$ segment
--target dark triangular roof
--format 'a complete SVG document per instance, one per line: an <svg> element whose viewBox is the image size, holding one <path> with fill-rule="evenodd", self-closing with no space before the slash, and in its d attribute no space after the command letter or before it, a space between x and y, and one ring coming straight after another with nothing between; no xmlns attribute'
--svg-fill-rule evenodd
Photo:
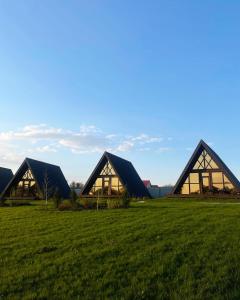
<svg viewBox="0 0 240 300"><path fill-rule="evenodd" d="M240 191L240 182L222 160L216 153L213 149L208 146L203 140L201 140L198 145L181 175L173 189L173 194L178 193L180 188L187 178L194 166L197 161L203 150L206 150L207 152L212 158L219 167L225 174L229 179L238 191L239 189Z"/></svg>
<svg viewBox="0 0 240 300"><path fill-rule="evenodd" d="M8 183L9 183L13 176L13 173L11 169L0 167L0 195L6 187Z"/></svg>
<svg viewBox="0 0 240 300"><path fill-rule="evenodd" d="M149 193L131 162L112 154L108 152L105 152L89 178L84 187L81 194L83 195L87 195L91 189L97 178L108 160L110 162L114 170L131 197L151 197Z"/></svg>
<svg viewBox="0 0 240 300"><path fill-rule="evenodd" d="M57 188L62 198L68 198L70 194L70 189L68 184L59 166L54 165L36 160L28 158L26 158L23 162L14 176L10 181L2 193L1 198L4 198L5 194L8 192L12 185L22 177L28 169L30 169L40 191L43 192L44 181L47 173L49 183L50 188L53 193Z"/></svg>

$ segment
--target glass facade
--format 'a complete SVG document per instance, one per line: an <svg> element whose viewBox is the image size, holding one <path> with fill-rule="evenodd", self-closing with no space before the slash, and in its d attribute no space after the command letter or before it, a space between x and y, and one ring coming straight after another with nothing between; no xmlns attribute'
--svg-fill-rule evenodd
<svg viewBox="0 0 240 300"><path fill-rule="evenodd" d="M34 178L30 170L27 170L20 180L11 188L10 193L10 197L16 197L25 198L23 197L30 198L38 198L38 193L36 183Z"/></svg>
<svg viewBox="0 0 240 300"><path fill-rule="evenodd" d="M180 190L180 194L186 195L197 194L230 194L235 192L234 186L212 158L209 155L205 149L199 157L193 168L191 172L183 184Z"/></svg>
<svg viewBox="0 0 240 300"><path fill-rule="evenodd" d="M123 194L125 190L119 178L110 163L111 162L107 162L95 182L89 193L90 196L119 196Z"/></svg>

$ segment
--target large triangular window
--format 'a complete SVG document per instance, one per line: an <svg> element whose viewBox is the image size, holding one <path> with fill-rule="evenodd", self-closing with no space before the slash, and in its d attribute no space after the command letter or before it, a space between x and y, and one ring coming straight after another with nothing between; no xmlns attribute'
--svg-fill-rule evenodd
<svg viewBox="0 0 240 300"><path fill-rule="evenodd" d="M203 150L196 163L193 168L194 170L203 169L219 169L218 165L215 162L207 152L206 150Z"/></svg>
<svg viewBox="0 0 240 300"><path fill-rule="evenodd" d="M181 181L175 189L175 193L184 195L203 194L231 194L236 193L236 188L230 178L227 174L227 169L223 163L218 163L219 160L216 155L210 154L213 152L208 146L206 147L201 146L200 154L196 157L192 158L193 165L192 169L188 170L182 176L184 182ZM206 148L210 149L209 152ZM213 159L213 156L217 158Z"/></svg>
<svg viewBox="0 0 240 300"><path fill-rule="evenodd" d="M10 197L13 198L25 198L23 197L30 198L38 198L38 192L36 184L36 182L30 169L28 169L23 175L23 176L19 178L16 182L11 188L10 193Z"/></svg>
<svg viewBox="0 0 240 300"><path fill-rule="evenodd" d="M98 196L102 197L107 196L119 196L123 194L125 189L119 177L116 173L113 167L109 161L107 161L97 178L90 191L89 195L94 196Z"/></svg>
<svg viewBox="0 0 240 300"><path fill-rule="evenodd" d="M100 175L104 176L107 175L111 176L112 175L116 175L116 174L111 164L109 163L111 162L107 162L101 172Z"/></svg>

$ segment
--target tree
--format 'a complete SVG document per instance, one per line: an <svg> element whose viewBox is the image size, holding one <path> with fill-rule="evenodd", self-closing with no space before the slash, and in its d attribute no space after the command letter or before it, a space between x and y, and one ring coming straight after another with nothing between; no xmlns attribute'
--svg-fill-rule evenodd
<svg viewBox="0 0 240 300"><path fill-rule="evenodd" d="M72 189L76 189L76 182L74 181L72 181L70 185L71 190Z"/></svg>
<svg viewBox="0 0 240 300"><path fill-rule="evenodd" d="M83 183L79 182L72 181L70 184L70 188L73 189L78 189L82 190L82 189L84 185Z"/></svg>
<svg viewBox="0 0 240 300"><path fill-rule="evenodd" d="M50 179L51 178L49 178L47 170L46 170L44 174L43 186L43 190L45 201L46 206L47 206L49 197L50 195L51 189L50 182L51 184Z"/></svg>
<svg viewBox="0 0 240 300"><path fill-rule="evenodd" d="M71 196L70 200L73 208L77 208L77 201L78 197L77 194L73 188L71 191Z"/></svg>
<svg viewBox="0 0 240 300"><path fill-rule="evenodd" d="M77 182L76 184L76 188L82 190L84 186L84 184L80 182Z"/></svg>

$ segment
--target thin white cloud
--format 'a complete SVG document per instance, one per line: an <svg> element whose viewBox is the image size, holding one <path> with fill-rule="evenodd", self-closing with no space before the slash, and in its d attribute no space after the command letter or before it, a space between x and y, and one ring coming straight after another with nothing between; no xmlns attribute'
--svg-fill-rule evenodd
<svg viewBox="0 0 240 300"><path fill-rule="evenodd" d="M50 145L44 145L46 146L38 147L35 149L37 152L44 153L52 153L50 152L56 153L57 151L58 150Z"/></svg>
<svg viewBox="0 0 240 300"><path fill-rule="evenodd" d="M67 132L64 133L62 129L60 128L49 127L45 124L41 124L39 125L28 125L16 131L1 132L0 135L0 141L24 140L30 140L34 141L43 140L57 139L61 136L65 136Z"/></svg>
<svg viewBox="0 0 240 300"><path fill-rule="evenodd" d="M106 135L106 139L110 139L111 140L117 137L117 135L115 134L108 134L110 135Z"/></svg>
<svg viewBox="0 0 240 300"><path fill-rule="evenodd" d="M46 124L30 124L32 125L27 125L15 131L6 131L0 132L0 145L3 145L0 151L2 161L18 161L28 154L41 153L55 153L64 149L68 150L75 154L96 153L100 153L106 150L114 153L132 151L144 151L154 149L154 147L163 141L163 137L151 136L144 133L134 136L125 136L118 133L105 133L94 125L81 125L78 130L75 131L62 128L53 127Z"/></svg>
<svg viewBox="0 0 240 300"><path fill-rule="evenodd" d="M126 152L130 150L134 147L134 143L130 141L124 141L119 145L117 146L116 151L117 152Z"/></svg>
<svg viewBox="0 0 240 300"><path fill-rule="evenodd" d="M163 139L160 137L150 137L150 136L146 134L142 134L140 135L135 137L131 137L131 140L134 141L139 141L141 145L142 144L146 144L151 143L161 142Z"/></svg>
<svg viewBox="0 0 240 300"><path fill-rule="evenodd" d="M24 153L15 145L4 142L0 142L0 150L1 166L6 167L10 167L14 166L21 161L22 161L24 157Z"/></svg>

